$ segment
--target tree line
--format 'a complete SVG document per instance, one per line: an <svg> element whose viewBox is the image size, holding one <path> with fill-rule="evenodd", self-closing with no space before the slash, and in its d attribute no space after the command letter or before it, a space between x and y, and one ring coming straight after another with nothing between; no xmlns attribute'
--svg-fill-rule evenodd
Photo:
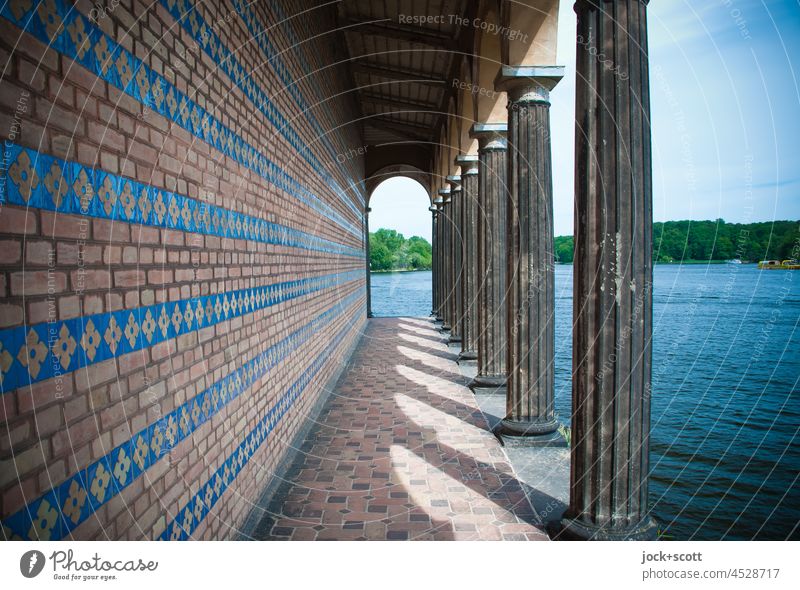
<svg viewBox="0 0 800 590"><path fill-rule="evenodd" d="M748 223L727 223L721 219L714 221L679 221L657 222L653 223L653 256L655 262L718 261L737 259L748 262L773 259L784 260L797 256L797 250L800 245L800 221L780 221ZM432 255L431 246L425 239L415 236L407 239L395 230L380 229L370 235L370 261L372 270L427 270L431 269ZM556 261L563 263L572 263L574 254L574 236L557 236L554 243Z"/></svg>
<svg viewBox="0 0 800 590"><path fill-rule="evenodd" d="M797 248L800 243L800 221L779 221L742 224L738 223L727 223L721 219L714 221L679 221L657 222L653 223L653 258L655 262L718 261L738 259L744 262L754 262L770 259L785 260L797 255ZM573 263L574 236L557 236L555 240L555 256L557 261L563 263Z"/></svg>
<svg viewBox="0 0 800 590"><path fill-rule="evenodd" d="M415 236L406 239L402 234L390 229L380 229L375 232L371 232L369 237L370 253L370 268L374 271L401 270L430 270L432 265L432 249L430 243L421 237Z"/></svg>

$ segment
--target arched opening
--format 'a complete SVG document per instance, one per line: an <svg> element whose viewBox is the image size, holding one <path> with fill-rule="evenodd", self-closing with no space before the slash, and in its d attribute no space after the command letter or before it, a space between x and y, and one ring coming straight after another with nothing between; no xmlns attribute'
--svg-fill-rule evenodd
<svg viewBox="0 0 800 590"><path fill-rule="evenodd" d="M432 238L431 215L428 209L431 204L430 194L419 180L393 171L390 177L379 182L369 196L370 270L371 310L374 317L426 317L430 315L432 294Z"/></svg>

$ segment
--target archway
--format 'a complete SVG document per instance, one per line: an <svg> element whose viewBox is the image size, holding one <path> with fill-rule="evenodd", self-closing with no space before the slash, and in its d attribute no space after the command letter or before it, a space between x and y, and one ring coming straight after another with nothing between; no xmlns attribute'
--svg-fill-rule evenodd
<svg viewBox="0 0 800 590"><path fill-rule="evenodd" d="M428 209L431 204L430 194L420 181L421 177L412 170L392 170L385 171L387 177L373 184L374 188L369 194L370 226L369 266L370 270L371 311L373 316L384 317L402 316L427 317L431 312L432 289L432 235L431 218Z"/></svg>

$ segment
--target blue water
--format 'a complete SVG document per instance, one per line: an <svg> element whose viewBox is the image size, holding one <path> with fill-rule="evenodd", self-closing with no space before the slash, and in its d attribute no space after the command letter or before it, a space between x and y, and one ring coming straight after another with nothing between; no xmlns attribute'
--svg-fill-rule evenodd
<svg viewBox="0 0 800 590"><path fill-rule="evenodd" d="M800 539L800 329L800 271L760 271L753 265L657 265L654 271L653 377L650 498L652 513L670 539ZM430 315L430 273L372 274L372 304L375 315ZM557 266L556 271L556 411L563 422L568 424L571 411L572 266Z"/></svg>

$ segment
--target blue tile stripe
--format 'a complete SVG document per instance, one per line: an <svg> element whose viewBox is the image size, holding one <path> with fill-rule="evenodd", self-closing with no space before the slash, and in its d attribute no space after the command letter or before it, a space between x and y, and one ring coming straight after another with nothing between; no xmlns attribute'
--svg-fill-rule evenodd
<svg viewBox="0 0 800 590"><path fill-rule="evenodd" d="M334 351L359 320L351 319L339 332L306 369L301 377L290 386L284 394L260 420L256 426L245 436L239 445L181 509L179 509L172 522L167 525L159 540L187 540L243 469L282 418L329 360Z"/></svg>
<svg viewBox="0 0 800 590"><path fill-rule="evenodd" d="M31 502L2 522L6 538L14 537L25 540L58 540L67 537L76 527L89 518L103 505L130 485L176 446L250 388L255 383L343 313L353 313L352 305L363 300L365 288L361 287L285 338L266 349L208 388L133 436L98 460Z"/></svg>
<svg viewBox="0 0 800 590"><path fill-rule="evenodd" d="M25 325L0 331L0 387L4 394L22 386L62 375L99 362L152 346L166 340L318 291L363 278L364 270L354 270L258 287L124 310L43 323L31 326Z"/></svg>
<svg viewBox="0 0 800 590"><path fill-rule="evenodd" d="M336 163L343 178L351 178L352 176L339 158L339 154L330 141L330 132L324 130L314 114L313 108L327 108L327 100L320 97L320 87L312 82L310 86L316 91L316 107L311 107L303 96L301 91L282 59L280 51L276 49L266 31L252 9L251 3L240 0L233 0L233 6L245 24L252 40L256 42L269 63L297 104L305 119L310 122L319 140L325 145L332 162ZM279 3L273 3L271 7L275 10L282 28L289 38L294 55L300 56L301 64L301 71L309 73L314 71L305 59L302 46L294 33L293 27L287 25L287 20ZM360 216L364 206L365 196L359 193L360 208L349 207ZM338 127L332 131L342 140ZM344 194L353 194L349 189ZM359 185L351 183L351 187Z"/></svg>
<svg viewBox="0 0 800 590"><path fill-rule="evenodd" d="M163 6L181 26L216 63L219 67L265 117L294 149L334 191L342 202L355 214L356 218L360 217L360 212L340 186L320 162L312 150L300 137L289 121L271 100L268 95L240 63L235 56L212 29L206 23L192 0L160 0ZM317 127L318 137L325 137L324 133ZM332 161L337 162L335 152L331 152ZM265 34L260 36L265 42L270 43ZM294 100L303 100L298 94ZM308 117L309 113L304 111L304 116ZM213 47L216 51L216 56L212 52ZM288 73L283 67L282 71Z"/></svg>
<svg viewBox="0 0 800 590"><path fill-rule="evenodd" d="M108 36L64 0L20 0L0 5L0 16L74 61L107 82L205 142L303 203L355 236L361 238L361 228L350 221L284 171L281 167L250 145L177 88Z"/></svg>
<svg viewBox="0 0 800 590"><path fill-rule="evenodd" d="M11 143L3 145L3 160L9 173L0 179L0 203L5 197L10 204L65 213L146 225L235 239L244 239L274 245L302 248L307 250L363 258L364 254L362 250L319 237L302 231L233 211L77 163L60 159Z"/></svg>
<svg viewBox="0 0 800 590"><path fill-rule="evenodd" d="M313 91L316 101L313 107L304 99L299 87L281 58L281 53L270 41L265 29L251 8L251 3L243 0L233 0L233 5L247 25L249 31L271 63L279 64L278 75L304 114L311 122L320 138L325 144L331 157L336 157L336 151L330 142L329 133L325 133L314 115L313 108L321 108L331 114L329 99L332 93L323 91L320 86L309 79L309 85ZM308 73L315 72L320 68L310 66L305 56L305 50L308 46L307 42L300 41L295 33L295 25L307 28L307 18L293 16L287 17L280 2L272 2L271 7L277 17L280 26L294 51L293 55L300 59L300 71L307 77ZM352 178L343 162L336 159L343 178ZM361 207L366 201L365 191L359 182L350 186L360 188ZM339 129L332 130L339 138L342 146ZM306 36L306 41L312 38L310 31ZM337 120L332 115L330 120Z"/></svg>

